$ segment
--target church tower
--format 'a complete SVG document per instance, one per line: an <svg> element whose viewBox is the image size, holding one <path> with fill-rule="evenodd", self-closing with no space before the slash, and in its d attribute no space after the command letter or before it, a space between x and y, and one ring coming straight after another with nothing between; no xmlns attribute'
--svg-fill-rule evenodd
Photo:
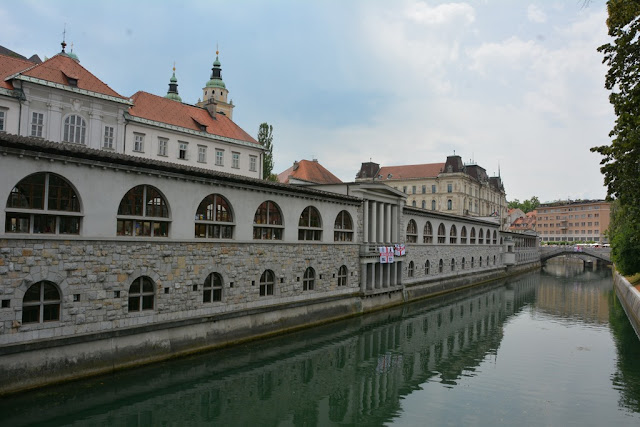
<svg viewBox="0 0 640 427"><path fill-rule="evenodd" d="M174 64L173 70L173 74L171 78L170 79L169 88L167 93L165 97L166 98L174 100L181 102L181 98L178 93L178 86L177 79L175 75L175 66Z"/></svg>
<svg viewBox="0 0 640 427"><path fill-rule="evenodd" d="M232 101L228 101L228 91L225 84L222 79L221 72L221 65L218 56L220 51L216 51L216 58L214 62L210 78L203 89L203 96L202 101L198 103L199 106L207 108L211 113L213 110L214 105L215 107L215 111L224 114L231 119L234 106Z"/></svg>

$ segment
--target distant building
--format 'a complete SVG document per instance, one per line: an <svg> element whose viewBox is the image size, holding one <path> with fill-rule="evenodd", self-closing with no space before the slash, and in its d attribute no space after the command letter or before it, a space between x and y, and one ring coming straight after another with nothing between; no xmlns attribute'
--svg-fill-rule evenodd
<svg viewBox="0 0 640 427"><path fill-rule="evenodd" d="M514 232L529 231L536 231L536 217L537 211L532 211L525 214L524 212L519 209L510 209L509 212L510 223L509 230ZM519 211L522 215L515 216L516 212L514 211ZM514 218L511 222L512 214Z"/></svg>
<svg viewBox="0 0 640 427"><path fill-rule="evenodd" d="M342 183L342 181L325 168L314 158L312 161L306 160L295 161L291 167L278 175L278 181L282 183L293 184L337 184Z"/></svg>
<svg viewBox="0 0 640 427"><path fill-rule="evenodd" d="M221 78L220 62L216 56L212 75L203 92L209 96L200 106L183 103L178 93L178 83L174 68L165 97L140 91L129 97L119 94L81 65L78 56L72 52L66 53L64 41L61 52L39 64L22 58L17 54L9 56L0 54L0 132L4 132L56 142L66 142L106 151L179 164L254 178L262 178L264 147L231 120L233 103L227 101L228 92Z"/></svg>
<svg viewBox="0 0 640 427"><path fill-rule="evenodd" d="M605 233L609 226L610 216L610 203L603 200L578 200L576 201L561 201L542 204L537 208L536 223L537 231L543 242L563 241L568 242L586 242L591 241L599 243L608 243Z"/></svg>
<svg viewBox="0 0 640 427"><path fill-rule="evenodd" d="M476 164L464 164L460 156L455 155L447 157L446 163L439 163L393 166L384 166L371 162L362 163L361 169L356 176L356 182L369 181L381 182L407 194L407 205L414 207L459 215L479 217L494 217L499 220L502 229L506 229L507 208L506 195L503 184L500 177L489 177L484 169Z"/></svg>

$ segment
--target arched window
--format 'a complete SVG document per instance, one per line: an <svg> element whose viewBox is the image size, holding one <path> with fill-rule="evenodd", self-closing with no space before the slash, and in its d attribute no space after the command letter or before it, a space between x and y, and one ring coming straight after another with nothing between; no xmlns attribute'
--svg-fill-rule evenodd
<svg viewBox="0 0 640 427"><path fill-rule="evenodd" d="M309 267L305 270L303 278L303 291L312 290L314 290L315 280L315 272L313 268Z"/></svg>
<svg viewBox="0 0 640 427"><path fill-rule="evenodd" d="M299 221L298 240L309 240L318 241L322 240L322 226L320 214L316 208L312 206L307 206L302 212Z"/></svg>
<svg viewBox="0 0 640 427"><path fill-rule="evenodd" d="M425 264L424 268L425 266L425 275L429 275L430 273L430 261L428 260L426 260Z"/></svg>
<svg viewBox="0 0 640 427"><path fill-rule="evenodd" d="M451 260L450 266L451 264L451 270L452 272L455 271L455 260L453 257Z"/></svg>
<svg viewBox="0 0 640 427"><path fill-rule="evenodd" d="M493 265L496 265L496 257L494 254L493 259Z"/></svg>
<svg viewBox="0 0 640 427"><path fill-rule="evenodd" d="M435 212L436 208L436 200L432 200L431 203L431 210L434 210Z"/></svg>
<svg viewBox="0 0 640 427"><path fill-rule="evenodd" d="M444 264L442 259L439 260L438 268L438 272L440 273L444 272L443 271Z"/></svg>
<svg viewBox="0 0 640 427"><path fill-rule="evenodd" d="M483 229L481 228L479 229L478 240L478 244L483 244Z"/></svg>
<svg viewBox="0 0 640 427"><path fill-rule="evenodd" d="M452 225L450 229L450 244L456 244L457 242L457 230L455 225Z"/></svg>
<svg viewBox="0 0 640 427"><path fill-rule="evenodd" d="M408 265L408 277L413 277L414 275L415 266L413 261L410 261Z"/></svg>
<svg viewBox="0 0 640 427"><path fill-rule="evenodd" d="M338 286L345 286L347 285L348 277L348 271L346 266L343 265L339 268L338 273Z"/></svg>
<svg viewBox="0 0 640 427"><path fill-rule="evenodd" d="M134 312L139 312L145 310L154 310L155 284L152 279L146 276L140 276L134 280L129 289L128 308L129 313Z"/></svg>
<svg viewBox="0 0 640 427"><path fill-rule="evenodd" d="M60 320L61 296L57 286L53 282L45 281L40 281L30 286L25 293L23 298L22 319L22 324L33 323L40 323Z"/></svg>
<svg viewBox="0 0 640 427"><path fill-rule="evenodd" d="M497 233L495 229L493 232L493 243L494 245L497 244Z"/></svg>
<svg viewBox="0 0 640 427"><path fill-rule="evenodd" d="M350 214L346 210L342 210L337 216L334 225L334 241L353 241L353 223Z"/></svg>
<svg viewBox="0 0 640 427"><path fill-rule="evenodd" d="M222 277L219 273L215 273L215 272L208 275L203 285L203 303L207 303L222 300L222 295L223 281Z"/></svg>
<svg viewBox="0 0 640 427"><path fill-rule="evenodd" d="M271 201L264 201L258 208L254 216L253 238L257 240L282 240L283 228L284 230L281 211L277 204Z"/></svg>
<svg viewBox="0 0 640 427"><path fill-rule="evenodd" d="M6 213L5 232L10 233L59 234L79 234L81 221L80 212L80 202L77 194L69 182L56 174L43 172L30 175L20 181L10 192L6 206Z"/></svg>
<svg viewBox="0 0 640 427"><path fill-rule="evenodd" d="M426 201L424 200L422 200L421 204L421 208L424 209L426 209Z"/></svg>
<svg viewBox="0 0 640 427"><path fill-rule="evenodd" d="M440 244L444 244L446 240L446 230L444 224L441 223L439 226L438 231L438 243Z"/></svg>
<svg viewBox="0 0 640 427"><path fill-rule="evenodd" d="M464 256L462 259L461 266L461 268L463 271L466 267L466 260Z"/></svg>
<svg viewBox="0 0 640 427"><path fill-rule="evenodd" d="M417 227L416 222L412 219L410 219L407 225L406 234L406 242L409 243L416 243L417 241Z"/></svg>
<svg viewBox="0 0 640 427"><path fill-rule="evenodd" d="M260 296L266 296L274 294L274 289L275 277L274 273L270 270L265 270L261 276L260 281Z"/></svg>
<svg viewBox="0 0 640 427"><path fill-rule="evenodd" d="M412 202L412 206L415 207L416 207L416 200L413 200Z"/></svg>
<svg viewBox="0 0 640 427"><path fill-rule="evenodd" d="M479 267L482 267L483 263L483 260L481 256L480 256L478 260L479 264Z"/></svg>
<svg viewBox="0 0 640 427"><path fill-rule="evenodd" d="M474 227L472 227L470 233L470 244L475 244L476 242L476 232Z"/></svg>
<svg viewBox="0 0 640 427"><path fill-rule="evenodd" d="M169 212L168 205L164 197L157 188L149 185L138 185L127 192L120 203L117 214L117 235L122 236L136 236L167 237L169 229Z"/></svg>
<svg viewBox="0 0 640 427"><path fill-rule="evenodd" d="M63 141L66 142L85 144L86 126L86 122L81 116L77 115L71 115L65 118L64 125Z"/></svg>
<svg viewBox="0 0 640 427"><path fill-rule="evenodd" d="M431 223L427 221L424 227L423 234L423 243L426 243L431 244L433 241L433 231Z"/></svg>
<svg viewBox="0 0 640 427"><path fill-rule="evenodd" d="M463 244L467 244L467 231L466 226L463 226L461 230L461 234L460 243Z"/></svg>
<svg viewBox="0 0 640 427"><path fill-rule="evenodd" d="M487 245L491 244L491 231L492 230L488 229L486 231L486 243Z"/></svg>
<svg viewBox="0 0 640 427"><path fill-rule="evenodd" d="M202 200L197 209L195 217L195 238L232 239L233 233L234 228L232 211L229 203L224 197L219 194L210 194Z"/></svg>
<svg viewBox="0 0 640 427"><path fill-rule="evenodd" d="M470 267L473 269L475 265L474 257L472 257L471 260Z"/></svg>
<svg viewBox="0 0 640 427"><path fill-rule="evenodd" d="M486 258L486 266L488 267L490 264L490 259L488 255Z"/></svg>
<svg viewBox="0 0 640 427"><path fill-rule="evenodd" d="M448 199L450 200L447 200L447 210L452 210L452 200Z"/></svg>

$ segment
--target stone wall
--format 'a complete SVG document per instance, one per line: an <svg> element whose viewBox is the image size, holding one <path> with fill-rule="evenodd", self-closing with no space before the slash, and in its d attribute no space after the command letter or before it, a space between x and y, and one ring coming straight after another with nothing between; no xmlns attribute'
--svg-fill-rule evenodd
<svg viewBox="0 0 640 427"><path fill-rule="evenodd" d="M95 241L52 241L48 240L0 239L0 299L4 302L0 312L0 344L10 344L136 327L147 324L177 321L245 310L350 294L359 290L358 246L354 244L301 244L185 242ZM59 289L62 297L60 321L22 324L23 297L30 285L42 280L53 282ZM154 309L128 313L128 294L132 281L140 276L148 276L156 284ZM203 283L211 272L219 273L223 279L222 302L203 303ZM273 295L260 296L259 284L262 273L267 269L272 270L276 278ZM315 270L314 290L303 291L303 275L308 266ZM341 265L347 266L347 286L337 286L337 273Z"/></svg>

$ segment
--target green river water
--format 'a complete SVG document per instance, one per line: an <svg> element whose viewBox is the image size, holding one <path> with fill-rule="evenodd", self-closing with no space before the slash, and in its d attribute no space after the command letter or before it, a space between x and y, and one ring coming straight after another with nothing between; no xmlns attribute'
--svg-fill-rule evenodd
<svg viewBox="0 0 640 427"><path fill-rule="evenodd" d="M291 334L110 375L59 385L0 399L0 419L3 426L39 425L140 426L323 426L338 425L463 426L569 426L640 426L640 343L614 294L610 270L589 270L573 264L550 264L541 271L384 311Z"/></svg>

